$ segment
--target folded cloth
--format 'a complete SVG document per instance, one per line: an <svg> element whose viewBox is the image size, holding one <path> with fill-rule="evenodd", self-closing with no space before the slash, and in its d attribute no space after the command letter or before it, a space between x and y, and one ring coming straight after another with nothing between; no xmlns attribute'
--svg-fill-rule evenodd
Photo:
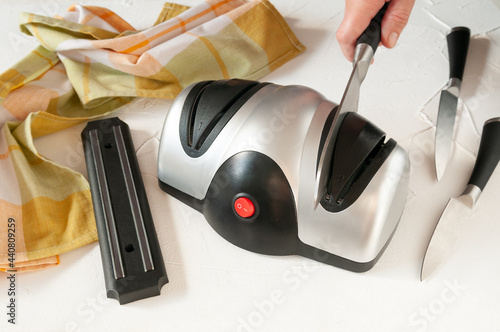
<svg viewBox="0 0 500 332"><path fill-rule="evenodd" d="M83 175L50 161L37 152L34 139L109 113L137 97L173 98L186 86L196 81L235 78L258 79L291 59L305 49L295 36L277 10L266 0L210 0L191 8L167 2L154 26L139 32L110 10L99 7L73 5L66 14L52 18L31 14L21 14L21 30L37 38L41 45L0 76L0 171L2 182L0 189L0 270L30 271L59 263L58 255L96 240L97 236L89 185ZM15 236L9 235L15 227Z"/></svg>

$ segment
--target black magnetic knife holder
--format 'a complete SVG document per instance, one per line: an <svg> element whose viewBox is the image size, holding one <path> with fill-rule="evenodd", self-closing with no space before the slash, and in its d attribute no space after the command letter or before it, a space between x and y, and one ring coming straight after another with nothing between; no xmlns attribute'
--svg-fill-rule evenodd
<svg viewBox="0 0 500 332"><path fill-rule="evenodd" d="M128 125L116 117L89 122L82 132L82 138L92 198L108 298L114 298L123 304L149 297L159 295L162 287L168 280L152 217Z"/></svg>

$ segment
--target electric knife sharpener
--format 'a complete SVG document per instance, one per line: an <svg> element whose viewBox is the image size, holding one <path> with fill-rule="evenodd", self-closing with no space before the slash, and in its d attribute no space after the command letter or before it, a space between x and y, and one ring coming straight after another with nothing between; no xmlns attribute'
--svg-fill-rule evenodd
<svg viewBox="0 0 500 332"><path fill-rule="evenodd" d="M116 299L123 304L153 296L159 295L162 287L168 280L152 217L128 125L116 117L89 122L82 132L82 137L95 217L102 260L107 297Z"/></svg>
<svg viewBox="0 0 500 332"><path fill-rule="evenodd" d="M169 194L202 213L216 232L234 245L253 252L272 255L299 255L352 271L360 272L369 270L377 261L388 244L397 226L406 201L409 160L406 152L392 139L388 139L383 131L357 113L337 114L338 105L326 99L316 91L302 86L287 86L234 79L228 80L199 82L184 89L174 101L166 117L160 142L158 158L158 175L160 187ZM334 125L334 135L327 134Z"/></svg>

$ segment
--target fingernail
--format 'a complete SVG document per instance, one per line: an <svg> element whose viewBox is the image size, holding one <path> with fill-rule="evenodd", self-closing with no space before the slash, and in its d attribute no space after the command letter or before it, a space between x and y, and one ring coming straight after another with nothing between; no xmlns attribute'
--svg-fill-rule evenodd
<svg viewBox="0 0 500 332"><path fill-rule="evenodd" d="M397 42L398 38L398 34L395 32L391 32L388 37L388 43L391 48L395 46Z"/></svg>

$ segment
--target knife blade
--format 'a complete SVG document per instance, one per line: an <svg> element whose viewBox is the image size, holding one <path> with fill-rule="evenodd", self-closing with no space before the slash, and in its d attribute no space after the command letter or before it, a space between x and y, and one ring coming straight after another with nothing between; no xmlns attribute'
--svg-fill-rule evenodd
<svg viewBox="0 0 500 332"><path fill-rule="evenodd" d="M450 75L449 81L441 93L440 98L436 128L435 147L435 164L437 180L440 181L447 167L451 155L453 135L459 95L464 72L470 37L470 30L466 27L454 27L447 36L448 51L449 55Z"/></svg>
<svg viewBox="0 0 500 332"><path fill-rule="evenodd" d="M337 133L341 122L346 113L351 112L357 112L358 108L360 89L361 84L366 76L370 64L381 40L381 23L388 6L388 2L386 2L373 18L368 26L357 40L356 44L352 71L339 106L335 113L332 125L329 130L322 150L320 155L316 177L314 196L314 209L318 206L319 202L324 194L327 186L329 171L333 149L335 144L334 133Z"/></svg>
<svg viewBox="0 0 500 332"><path fill-rule="evenodd" d="M426 251L423 261L420 277L421 281L427 278L439 268L453 251L463 229L467 224L468 218L474 205L495 169L500 159L500 117L487 120L484 125L477 157L471 176L465 189L461 196L457 198L451 198L448 202L434 230Z"/></svg>

